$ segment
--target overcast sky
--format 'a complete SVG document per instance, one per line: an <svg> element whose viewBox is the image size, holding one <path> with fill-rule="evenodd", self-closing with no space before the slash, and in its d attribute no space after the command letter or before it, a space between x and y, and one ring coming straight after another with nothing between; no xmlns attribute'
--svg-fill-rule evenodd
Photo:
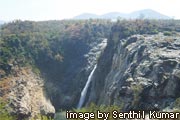
<svg viewBox="0 0 180 120"><path fill-rule="evenodd" d="M89 13L102 14L110 12L116 12L129 13L133 11L144 9L152 9L161 13L167 15L171 17L175 17L175 19L180 19L180 0L0 0L0 20L5 20L7 21L16 19L27 20L37 20L35 21L44 20L55 20L66 19L71 18L82 13Z"/></svg>

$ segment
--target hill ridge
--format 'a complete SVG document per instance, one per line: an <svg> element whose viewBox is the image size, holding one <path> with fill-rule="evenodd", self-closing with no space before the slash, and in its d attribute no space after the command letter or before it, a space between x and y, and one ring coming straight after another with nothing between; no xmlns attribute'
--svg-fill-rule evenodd
<svg viewBox="0 0 180 120"><path fill-rule="evenodd" d="M118 19L120 16L120 18L129 19L139 19L137 18L143 19L141 18L146 19L170 19L172 18L168 16L154 10L150 9L142 9L144 10L140 10L134 11L130 13L126 13L116 12L117 11L107 13L100 15L95 14L91 13L83 13L72 18L75 19Z"/></svg>

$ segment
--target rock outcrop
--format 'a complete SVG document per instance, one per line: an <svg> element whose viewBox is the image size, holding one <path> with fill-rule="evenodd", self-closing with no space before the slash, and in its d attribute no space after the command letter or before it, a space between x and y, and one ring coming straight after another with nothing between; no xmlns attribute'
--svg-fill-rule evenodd
<svg viewBox="0 0 180 120"><path fill-rule="evenodd" d="M85 84L89 74L93 68L96 63L96 59L103 48L106 44L107 39L106 39L109 34L112 25L110 20L91 20L79 21L69 20L53 21L45 21L37 22L16 20L18 21L13 21L2 26L0 32L0 77L5 77L11 74L12 71L10 70L12 66L8 63L16 62L17 66L26 67L28 66L37 68L41 74L44 84L44 90L46 93L47 97L52 103L56 110L65 109L63 110L71 109L76 107L78 103L81 91ZM25 82L26 80L24 77L23 79Z"/></svg>
<svg viewBox="0 0 180 120"><path fill-rule="evenodd" d="M8 94L6 94L8 102L9 107L11 108L10 113L16 115L18 118L18 120L33 118L37 118L39 115L43 115L49 117L53 117L55 113L55 110L51 103L46 97L45 93L44 92L44 84L43 79L34 73L33 73L31 69L27 68L12 67L13 72L14 73L9 76L3 79L6 81L8 80L10 85L8 85L12 87L9 87L8 92L9 90Z"/></svg>
<svg viewBox="0 0 180 120"><path fill-rule="evenodd" d="M162 110L166 108L173 109L174 105L176 99L180 97L180 48L180 35L178 32L172 36L165 36L161 33L154 35L134 35L129 37L125 39L114 40L112 37L105 51L98 61L98 65L96 70L94 74L94 79L92 80L92 84L90 96L87 104L93 102L100 104L113 104L122 106L124 111L131 110Z"/></svg>
<svg viewBox="0 0 180 120"><path fill-rule="evenodd" d="M21 118L36 118L39 114L52 117L56 110L70 110L77 106L81 93L95 64L97 64L97 68L93 74L92 81L87 91L85 103L87 105L93 102L99 105L103 104L108 105L114 104L121 106L123 111L132 110L156 110L173 109L177 104L180 105L180 35L180 25L178 20L159 21L153 20L119 20L115 22L100 20L76 21L61 21L48 21L44 22L20 21L16 21L2 26L0 40L0 97L6 100L11 109L7 110ZM36 72L41 75L35 74Z"/></svg>

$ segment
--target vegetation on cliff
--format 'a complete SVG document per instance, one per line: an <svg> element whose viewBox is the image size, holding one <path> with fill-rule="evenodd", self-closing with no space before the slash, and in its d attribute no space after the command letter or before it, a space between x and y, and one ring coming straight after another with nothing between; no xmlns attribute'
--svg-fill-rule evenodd
<svg viewBox="0 0 180 120"><path fill-rule="evenodd" d="M108 36L108 31L111 23L109 21L105 20L99 20L79 21L75 21L71 20L67 21L53 21L39 22L25 21L21 21L17 20L7 24L2 25L1 28L0 45L1 49L0 54L1 56L0 61L1 65L4 64L15 62L17 62L18 65L23 66L27 64L31 64L31 65L46 55L49 58L56 61L62 62L65 57L69 55L69 56L72 55L73 46L68 46L70 41L80 45L79 41L85 44L87 44L93 41L98 37L103 37ZM78 50L76 54L77 56L79 51ZM68 49L66 48L70 49L72 50L66 50Z"/></svg>
<svg viewBox="0 0 180 120"><path fill-rule="evenodd" d="M176 32L180 32L180 21L178 20L144 20L139 19L135 20L128 20L130 21L125 20L121 20L117 21L117 23L112 26L112 33L118 32L119 34L119 39L125 38L135 34L156 34L160 32L162 32L166 35L171 35Z"/></svg>
<svg viewBox="0 0 180 120"><path fill-rule="evenodd" d="M92 20L84 21L86 20L76 21L72 20L62 21L46 21L42 22L24 21L17 20L1 26L0 33L0 88L4 91L0 91L0 96L7 99L8 98L7 93L9 93L11 88L6 86L11 85L11 82L17 82L14 79L19 77L20 81L24 81L28 80L33 81L26 77L21 78L21 72L17 73L19 69L26 67L31 69L39 76L43 77L45 85L40 87L43 87L48 97L57 108L60 108L59 105L64 105L64 103L60 104L59 103L63 99L67 98L65 94L68 90L71 95L73 90L79 88L78 86L67 87L69 83L76 82L72 80L71 81L63 79L69 76L72 78L72 76L77 74L71 67L75 65L81 68L82 66L76 63L81 61L81 65L87 64L85 62L84 56L93 45L90 46L91 43L97 42L100 38L104 38L108 36L111 26L111 22L107 20ZM27 86L22 83L17 81L18 85L17 89L23 85L23 90L27 89ZM18 97L22 92L18 93ZM17 101L21 101L22 97ZM36 77L31 79L36 79L37 75ZM80 84L78 81L76 83ZM75 67L73 68L80 69Z"/></svg>
<svg viewBox="0 0 180 120"><path fill-rule="evenodd" d="M5 100L3 100L0 96L0 119L5 120L12 120L16 119L16 117L9 114L8 110L7 109L7 105L6 107L7 103L6 104Z"/></svg>
<svg viewBox="0 0 180 120"><path fill-rule="evenodd" d="M51 21L38 22L17 20L1 26L0 35L0 88L8 88L3 86L9 84L8 77L13 76L17 77L16 72L14 72L15 68L27 67L31 67L33 71L44 79L44 89L48 97L57 110L60 109L70 109L76 106L79 99L81 90L85 84L86 79L91 71L91 66L87 69L87 54L91 57L93 50L97 49L99 48L92 49L93 47L98 45L102 40L104 38L108 38L108 45L99 58L98 63L97 73L95 73L96 83L90 85L97 88L91 89L91 93L87 93L89 97L94 90L96 90L92 97L95 94L99 97L93 101L86 99L86 102L96 102L100 99L99 104L101 104L101 90L102 92L106 86L113 90L107 94L111 94L108 100L111 104L118 103L122 100L127 101L125 98L116 96L117 99L113 98L116 93L125 95L129 88L121 86L121 88L118 93L113 85L109 87L113 74L107 78L110 71L116 70L116 72L121 71L123 75L118 75L124 77L123 81L128 77L128 73L126 77L124 72L125 72L129 65L130 67L134 57L130 52L121 57L121 52L127 53L121 48L120 42L125 49L128 49L125 47L131 46L131 43L144 41L145 38L158 33L161 32L162 34L152 37L155 40L149 40L149 42L155 43L151 46L158 46L159 48L168 46L168 49L178 49L179 44L173 43L174 39L170 36L179 37L180 27L180 21L176 20L120 20L116 22L112 22L108 20L96 20L73 20ZM138 108L139 103L140 105L139 99L143 98L142 91L145 89L137 84L134 86L130 86L132 89L131 103L132 101L132 109ZM139 56L138 60L144 62L142 58L145 48L149 49L150 43L147 42L146 48L136 46L133 49L138 50L132 54ZM102 106L98 107L91 105L89 108L81 109L83 111L91 111L99 109L106 110L110 110L115 107L107 107ZM128 65L120 70L119 71L118 65L130 61ZM114 59L120 62L112 67ZM2 94L0 90L0 97L4 97L6 91ZM127 54L130 56L127 60L119 61L127 57ZM129 69L137 67L135 63ZM9 114L5 111L3 114L7 117ZM179 99L177 99L175 104L179 105ZM145 36L140 38L138 38L138 34ZM161 46L156 45L159 41ZM177 78L175 79L180 79L176 72ZM106 84L105 79L109 79ZM116 85L119 83L111 82ZM132 37L132 35L137 35L137 36ZM140 46L143 44L137 43ZM116 79L121 79L118 76ZM157 37L159 36L163 38L163 39ZM126 79L130 81L133 79ZM0 108L4 110L4 107Z"/></svg>

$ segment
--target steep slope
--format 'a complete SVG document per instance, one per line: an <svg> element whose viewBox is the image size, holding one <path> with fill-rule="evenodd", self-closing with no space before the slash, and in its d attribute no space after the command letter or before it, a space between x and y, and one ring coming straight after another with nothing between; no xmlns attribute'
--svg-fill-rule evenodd
<svg viewBox="0 0 180 120"><path fill-rule="evenodd" d="M94 74L94 78L92 82L91 92L87 104L93 102L98 104L102 104L111 105L113 104L121 106L124 111L131 110L162 110L166 108L170 109L174 109L177 107L176 104L180 95L180 56L180 33L174 33L173 36L166 36L162 33L151 35L144 34L140 35L135 35L128 37L122 38L121 32L117 29L113 31L111 39L104 53L100 58L98 62L97 68Z"/></svg>
<svg viewBox="0 0 180 120"><path fill-rule="evenodd" d="M106 20L91 20L87 21L83 20L77 21L46 21L42 22L24 21L20 21L18 20L1 26L0 47L0 77L3 81L2 85L7 85L9 81L17 81L10 86L4 88L11 88L13 89L4 89L3 95L0 90L0 98L3 97L6 101L10 96L12 93L13 97L10 100L14 101L10 107L12 107L14 111L10 112L16 114L25 118L34 117L40 114L48 116L50 112L50 114L55 112L54 109L58 110L63 109L67 110L77 106L80 94L85 84L89 74L95 65L100 54L106 45L107 41L106 37L108 36L110 31L111 25L110 21ZM18 69L17 74L21 76L16 78L13 72L14 67L17 67L19 69L28 68L33 70L27 70L27 74L23 74L21 75L22 71ZM6 94L11 90L11 94ZM42 81L42 84L37 82ZM10 101L6 103L11 104ZM39 97L39 101L34 99L38 99Z"/></svg>
<svg viewBox="0 0 180 120"><path fill-rule="evenodd" d="M178 20L120 20L115 23L107 20L78 20L73 21L46 21L42 22L22 21L15 21L1 26L0 47L0 101L2 97L11 109L8 109L9 112L16 115L20 118L31 119L31 117L37 118L38 115L53 116L55 111L62 109L68 110L76 107L79 101L81 92L86 84L89 75L92 76L87 92L86 98L84 98L85 106L93 102L99 105L103 104L108 105L114 104L119 106L125 111L134 109L135 110L162 110L166 108L171 109L178 107L180 98L179 87L179 74L180 60L179 56L180 52L180 25ZM97 67L93 72L93 76L91 73L96 63Z"/></svg>
<svg viewBox="0 0 180 120"><path fill-rule="evenodd" d="M12 65L14 66L11 66L11 70L12 74L1 79L0 83L1 95L2 98L7 100L9 109L9 111L11 114L16 116L18 120L21 120L29 118L37 118L39 114L50 117L54 118L53 117L55 113L55 110L51 103L46 96L44 92L44 82L42 78L32 72L32 69L28 68L20 68L16 65Z"/></svg>

